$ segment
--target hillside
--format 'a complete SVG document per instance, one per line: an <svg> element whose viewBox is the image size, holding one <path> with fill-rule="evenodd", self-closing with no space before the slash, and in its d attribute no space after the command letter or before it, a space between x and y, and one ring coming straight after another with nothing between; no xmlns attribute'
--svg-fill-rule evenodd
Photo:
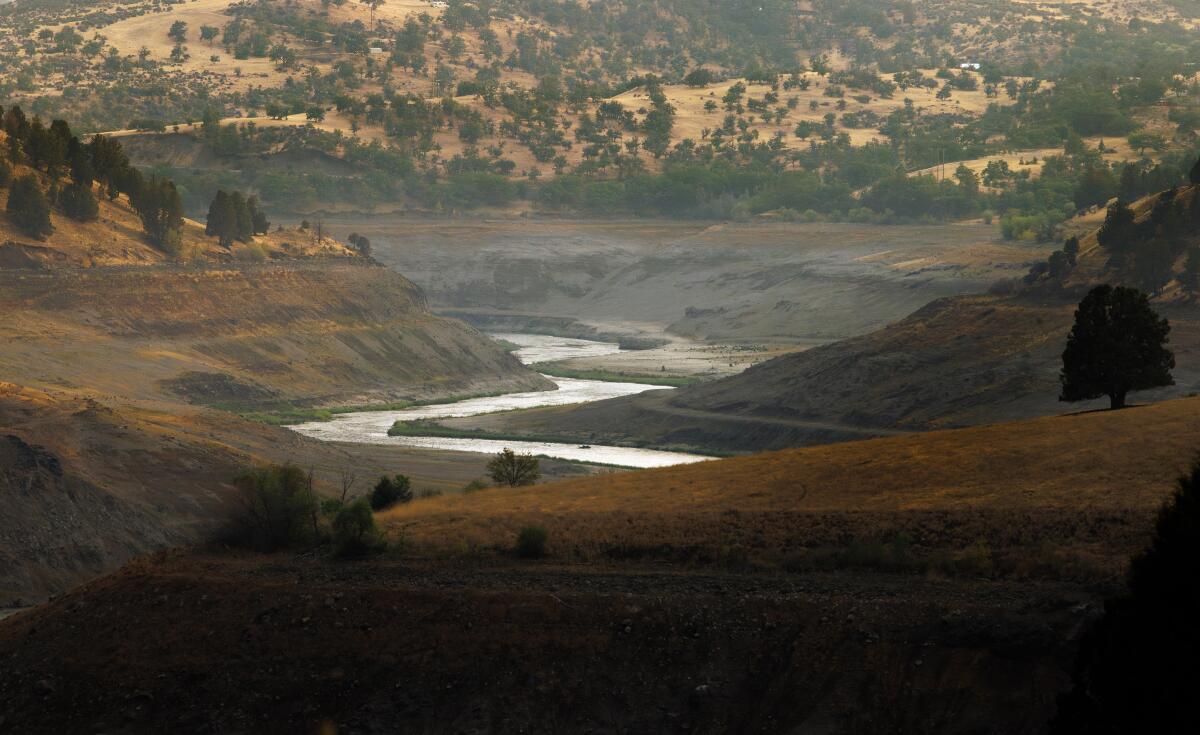
<svg viewBox="0 0 1200 735"><path fill-rule="evenodd" d="M14 674L0 681L0 701L7 723L31 734L122 725L136 731L219 729L377 731L394 730L519 732L626 728L657 732L748 731L1043 733L1057 694L1066 687L1078 637L1149 532L1153 512L1200 439L1200 398L1144 407L787 451L688 466L416 501L379 517L398 545L386 557L339 563L320 553L255 556L216 550L177 551L143 559L34 610L0 621L0 653ZM531 523L549 530L549 560L523 562L510 557L516 530Z"/></svg>
<svg viewBox="0 0 1200 735"><path fill-rule="evenodd" d="M905 537L910 563L969 554L981 544L994 568L1010 574L1049 573L1055 562L1112 570L1122 567L1146 537L1150 516L1185 467L1200 438L1200 400L1191 397L1117 412L1096 412L793 449L684 466L423 501L386 514L382 520L418 549L451 554L464 544L477 549L505 549L520 527L539 524L549 530L551 554L564 558L648 558L718 560L731 553L765 565L820 566L823 556L847 545L886 544Z"/></svg>
<svg viewBox="0 0 1200 735"><path fill-rule="evenodd" d="M1043 238L1065 219L1116 194L1125 174L1154 179L1135 187L1138 195L1183 180L1182 160L1195 155L1200 96L1193 67L1195 13L1184 4L1147 0L1107 3L991 2L984 11L972 0L896 4L769 1L750 4L697 0L588 3L512 0L477 3L452 0L443 8L414 0L380 3L291 0L84 3L76 0L23 0L0 12L0 103L78 121L81 130L120 134L140 163L158 166L177 181L190 213L200 214L218 187L251 190L275 210L304 218L341 211L670 217L730 221L757 215L879 222L1002 218L1007 236Z"/></svg>
<svg viewBox="0 0 1200 735"><path fill-rule="evenodd" d="M332 485L331 476L361 462L364 471L395 470L399 457L359 456L237 417L298 412L308 415L323 407L438 400L467 394L546 389L554 384L527 369L494 342L462 322L433 316L419 287L315 227L273 228L242 199L226 221L239 230L224 243L181 215L173 184L130 168L119 146L82 143L59 121L49 129L11 109L5 113L4 151L0 227L0 430L6 438L0 470L12 496L0 527L0 604L9 606L53 594L114 567L140 552L209 537L225 523L231 509L232 477L249 464L304 459L322 490ZM90 212L67 206L81 197L91 203Z"/></svg>
<svg viewBox="0 0 1200 735"><path fill-rule="evenodd" d="M1175 386L1138 394L1135 400L1152 401L1192 394L1200 388L1200 318L1195 305L1195 286L1185 286L1190 251L1198 245L1188 229L1200 194L1195 187L1183 187L1144 198L1133 205L1130 229L1114 236L1122 251L1099 245L1097 230L1080 238L1075 263L1054 273L1046 263L1036 264L1024 279L1001 282L988 294L937 299L883 329L765 361L738 375L676 391L591 404L573 410L551 409L446 421L450 427L511 435L562 436L581 441L623 441L724 451L756 451L889 433L981 424L1103 406L1102 401L1071 406L1057 402L1061 354L1077 302L1093 284L1108 282L1140 286L1155 293L1154 306L1172 322L1171 349L1176 353Z"/></svg>

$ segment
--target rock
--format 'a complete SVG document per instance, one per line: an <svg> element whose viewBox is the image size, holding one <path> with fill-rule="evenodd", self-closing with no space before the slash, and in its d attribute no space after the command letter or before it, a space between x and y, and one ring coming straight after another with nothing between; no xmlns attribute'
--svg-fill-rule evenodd
<svg viewBox="0 0 1200 735"><path fill-rule="evenodd" d="M34 692L41 696L47 696L54 693L56 689L53 683L49 680L45 679L40 679L34 685Z"/></svg>

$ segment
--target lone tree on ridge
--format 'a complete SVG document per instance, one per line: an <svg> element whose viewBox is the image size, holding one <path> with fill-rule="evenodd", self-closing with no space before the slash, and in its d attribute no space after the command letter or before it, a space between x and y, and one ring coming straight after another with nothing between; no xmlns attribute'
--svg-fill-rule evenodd
<svg viewBox="0 0 1200 735"><path fill-rule="evenodd" d="M1093 288L1080 303L1075 313L1075 322L1067 340L1060 377L1062 388L1059 400L1073 402L1109 396L1111 409L1124 408L1128 392L1175 384L1170 372L1175 365L1174 354L1165 347L1170 329L1169 322L1159 316L1149 304L1147 296L1136 289L1105 284Z"/></svg>

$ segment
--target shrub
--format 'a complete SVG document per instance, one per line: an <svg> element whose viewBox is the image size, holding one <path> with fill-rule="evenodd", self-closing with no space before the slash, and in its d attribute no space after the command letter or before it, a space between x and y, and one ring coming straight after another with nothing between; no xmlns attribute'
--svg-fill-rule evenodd
<svg viewBox="0 0 1200 735"><path fill-rule="evenodd" d="M548 532L544 527L530 526L521 529L517 537L516 552L520 558L540 558L545 556L545 547L548 537Z"/></svg>
<svg viewBox="0 0 1200 735"><path fill-rule="evenodd" d="M463 494L471 494L487 488L488 486L482 479L475 479L465 485L462 490Z"/></svg>
<svg viewBox="0 0 1200 735"><path fill-rule="evenodd" d="M372 492L370 498L370 506L372 510L380 511L398 503L406 503L411 501L413 496L410 487L410 479L400 474L390 478L386 476L381 477Z"/></svg>
<svg viewBox="0 0 1200 735"><path fill-rule="evenodd" d="M312 488L311 478L295 465L286 464L248 470L233 480L240 493L241 508L235 519L235 528L231 539L235 544L266 552L315 540L318 503Z"/></svg>
<svg viewBox="0 0 1200 735"><path fill-rule="evenodd" d="M345 558L365 556L383 551L387 546L378 531L371 508L365 499L360 499L342 508L333 521L333 536L335 555Z"/></svg>

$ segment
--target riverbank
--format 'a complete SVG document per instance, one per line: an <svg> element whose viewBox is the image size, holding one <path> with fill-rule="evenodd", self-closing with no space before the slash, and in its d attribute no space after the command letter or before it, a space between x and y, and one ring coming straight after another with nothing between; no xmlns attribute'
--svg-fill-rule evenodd
<svg viewBox="0 0 1200 735"><path fill-rule="evenodd" d="M538 407L575 405L673 388L656 384L567 378L551 378L557 390L516 393L394 410L354 412L333 416L327 421L315 421L294 425L290 428L300 434L323 441L402 446L410 448L460 451L493 454L507 448L523 453L606 466L633 468L652 468L702 461L711 457L663 448L563 442L552 437L491 435L470 435L444 430L434 422L440 419L461 418ZM508 333L493 336L508 343L511 353L524 363L535 367L568 358L606 355L623 352L618 344L542 335Z"/></svg>

